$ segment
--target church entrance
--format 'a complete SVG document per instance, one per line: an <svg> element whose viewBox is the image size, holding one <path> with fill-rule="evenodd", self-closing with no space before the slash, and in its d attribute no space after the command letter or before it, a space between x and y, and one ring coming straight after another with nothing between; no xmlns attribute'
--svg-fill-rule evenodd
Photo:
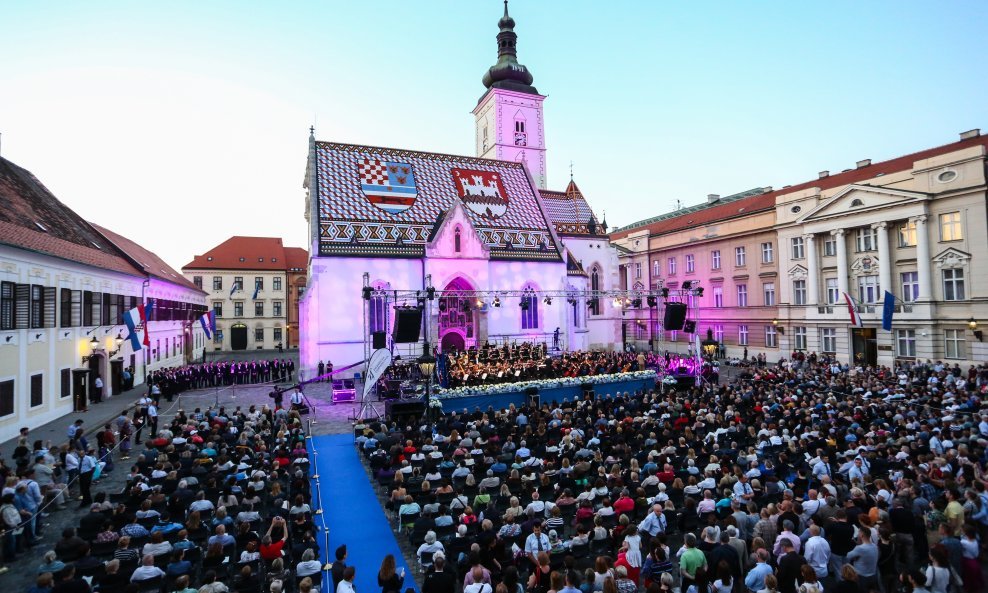
<svg viewBox="0 0 988 593"><path fill-rule="evenodd" d="M231 350L245 350L247 347L247 326L244 324L236 324L231 327Z"/></svg>
<svg viewBox="0 0 988 593"><path fill-rule="evenodd" d="M443 295L439 300L439 312L438 331L440 347L443 352L448 352L454 350L463 350L476 345L476 314L474 298L467 293L474 290L469 283L461 278L457 278L450 282L443 291Z"/></svg>

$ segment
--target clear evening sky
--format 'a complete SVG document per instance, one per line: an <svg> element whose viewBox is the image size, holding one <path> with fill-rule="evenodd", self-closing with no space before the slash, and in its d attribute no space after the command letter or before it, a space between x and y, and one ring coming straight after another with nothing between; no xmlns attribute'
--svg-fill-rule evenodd
<svg viewBox="0 0 988 593"><path fill-rule="evenodd" d="M500 0L304 2L38 2L6 0L0 7L0 154L33 172L64 202L85 217L139 241L177 267L233 234L282 236L288 245L305 246L302 184L309 126L315 123L319 139L467 154L473 151L472 109L484 90L480 78L495 59ZM879 160L956 140L958 131L988 126L985 67L988 1L710 2L512 0L519 39L519 61L529 67L546 101L549 188L563 189L573 160L576 180L598 213L605 209L610 225L621 225L704 200L707 193L728 194L767 184L777 187L814 178L819 170L839 171L864 158Z"/></svg>

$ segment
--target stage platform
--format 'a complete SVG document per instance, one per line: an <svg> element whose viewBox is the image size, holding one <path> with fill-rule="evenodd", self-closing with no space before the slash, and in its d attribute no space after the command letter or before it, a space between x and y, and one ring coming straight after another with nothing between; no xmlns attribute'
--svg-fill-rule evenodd
<svg viewBox="0 0 988 593"><path fill-rule="evenodd" d="M440 401L444 413L481 410L486 410L492 406L495 410L506 408L512 404L517 407L528 403L530 396L529 391L535 387L540 403L571 401L582 398L585 389L592 388L596 398L606 398L627 392L632 393L644 389L656 389L656 376L654 372L643 373L625 373L601 377L586 377L586 382L552 386L534 386L538 381L491 386L491 392L484 393L482 388L476 387L469 390L475 393L465 394L441 394L435 397Z"/></svg>

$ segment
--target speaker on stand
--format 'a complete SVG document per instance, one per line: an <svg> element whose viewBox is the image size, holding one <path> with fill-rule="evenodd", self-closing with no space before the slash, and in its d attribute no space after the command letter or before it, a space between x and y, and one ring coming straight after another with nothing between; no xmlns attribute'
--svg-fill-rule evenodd
<svg viewBox="0 0 988 593"><path fill-rule="evenodd" d="M663 324L664 331L682 331L685 322L687 313L687 304L678 302L665 303L665 310Z"/></svg>

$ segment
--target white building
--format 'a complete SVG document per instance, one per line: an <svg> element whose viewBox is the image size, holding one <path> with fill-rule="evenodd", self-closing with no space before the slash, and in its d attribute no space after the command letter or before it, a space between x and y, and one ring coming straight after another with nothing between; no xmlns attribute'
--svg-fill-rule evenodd
<svg viewBox="0 0 988 593"><path fill-rule="evenodd" d="M181 364L202 355L203 334L193 320L205 310L205 296L159 258L128 239L86 221L55 198L31 173L0 157L0 301L0 441L15 437L22 426L36 427L99 399L104 400L124 390L123 369L132 368L135 384L142 384L148 371ZM134 352L128 339L128 331L122 322L123 312L153 299L156 305L147 329L151 346ZM104 382L102 393L97 393L94 381L98 375Z"/></svg>

